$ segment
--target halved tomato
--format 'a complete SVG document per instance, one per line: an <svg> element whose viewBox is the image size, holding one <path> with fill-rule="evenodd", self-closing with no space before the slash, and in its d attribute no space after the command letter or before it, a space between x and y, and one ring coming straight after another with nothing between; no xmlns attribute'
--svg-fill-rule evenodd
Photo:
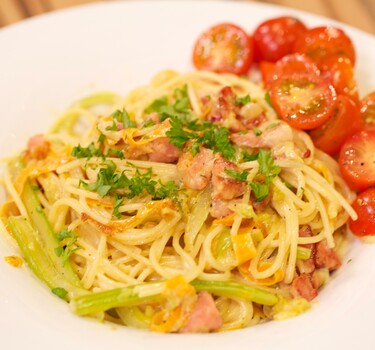
<svg viewBox="0 0 375 350"><path fill-rule="evenodd" d="M319 69L323 68L323 61L329 56L339 56L337 55L348 57L354 66L355 62L355 50L351 40L343 30L330 26L322 26L306 30L303 36L298 37L294 45L293 51L297 53L305 54L311 58L317 65Z"/></svg>
<svg viewBox="0 0 375 350"><path fill-rule="evenodd" d="M338 162L339 162L340 169L343 177L349 186L354 190L361 191L371 186L375 186L375 130L363 130L352 135L346 140L341 149Z"/></svg>
<svg viewBox="0 0 375 350"><path fill-rule="evenodd" d="M219 73L230 73L240 75L246 74L249 70L253 60L253 40L243 29L236 25L231 23L221 23L210 28L200 35L194 46L193 55L193 62L196 68L200 70L207 70Z"/></svg>
<svg viewBox="0 0 375 350"><path fill-rule="evenodd" d="M273 76L275 68L275 63L266 61L263 61L259 62L259 67L261 74L263 83L266 89L267 87L268 89L269 83L273 80Z"/></svg>
<svg viewBox="0 0 375 350"><path fill-rule="evenodd" d="M299 20L293 17L287 16L283 16L268 20L260 24L255 30L253 35L255 55L257 61L264 61L275 62L286 55L292 53L294 42L295 44L296 39L306 31L306 26Z"/></svg>
<svg viewBox="0 0 375 350"><path fill-rule="evenodd" d="M361 114L365 130L375 130L375 91L372 92L366 96L364 98L361 102Z"/></svg>
<svg viewBox="0 0 375 350"><path fill-rule="evenodd" d="M331 116L335 107L336 93L333 87L327 81L320 77L320 72L310 60L301 55L291 55L285 57L276 63L274 78L270 85L270 95L273 106L279 115L294 128L305 130L315 129L325 123Z"/></svg>
<svg viewBox="0 0 375 350"><path fill-rule="evenodd" d="M352 204L353 209L355 210L359 218L356 220L349 219L349 227L353 234L360 237L371 235L375 235L375 188L370 188L359 194L356 199Z"/></svg>
<svg viewBox="0 0 375 350"><path fill-rule="evenodd" d="M316 147L333 156L339 153L341 146L350 135L362 129L362 121L359 108L355 102L345 95L338 95L336 104L332 116L320 127L311 131L310 135Z"/></svg>

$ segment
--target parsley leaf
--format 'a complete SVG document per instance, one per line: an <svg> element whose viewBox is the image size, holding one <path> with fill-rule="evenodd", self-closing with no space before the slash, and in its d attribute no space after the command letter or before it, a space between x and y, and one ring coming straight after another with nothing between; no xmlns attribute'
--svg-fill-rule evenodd
<svg viewBox="0 0 375 350"><path fill-rule="evenodd" d="M262 133L262 131L258 128L253 128L253 132L256 136L260 136Z"/></svg>
<svg viewBox="0 0 375 350"><path fill-rule="evenodd" d="M96 148L94 143L93 142L87 147L83 147L80 145L77 146L72 149L71 155L78 158L84 158L101 157L103 156L102 151L98 148Z"/></svg>
<svg viewBox="0 0 375 350"><path fill-rule="evenodd" d="M251 99L249 95L246 95L240 98L237 98L234 103L236 107L237 106L239 105L243 106L251 102Z"/></svg>
<svg viewBox="0 0 375 350"><path fill-rule="evenodd" d="M245 171L241 171L243 172L233 169L224 169L226 174L234 179L242 182L246 182L249 174L249 172Z"/></svg>
<svg viewBox="0 0 375 350"><path fill-rule="evenodd" d="M258 153L254 154L251 154L246 151L242 151L242 154L241 152L243 162L247 162L257 160L258 158L259 153L258 155Z"/></svg>
<svg viewBox="0 0 375 350"><path fill-rule="evenodd" d="M121 123L122 123L124 128L134 128L136 127L136 123L131 119L129 115L125 109L121 110L123 111L117 110L111 114L111 117ZM114 130L117 130L117 126L116 129Z"/></svg>
<svg viewBox="0 0 375 350"><path fill-rule="evenodd" d="M116 218L120 219L121 217L121 213L119 211L120 206L123 204L124 198L119 195L120 194L116 194L115 198L115 202L113 210L113 214Z"/></svg>
<svg viewBox="0 0 375 350"><path fill-rule="evenodd" d="M182 148L185 143L190 139L196 139L200 136L196 133L190 132L185 130L180 120L172 116L171 121L171 129L166 132L166 135L170 138L169 142L179 148Z"/></svg>
<svg viewBox="0 0 375 350"><path fill-rule="evenodd" d="M71 255L76 251L80 249L81 249L81 247L77 247L73 248L73 247L76 242L78 238L75 234L66 227L60 231L55 234L55 235L59 242L63 242L63 246L59 245L59 246L55 248L55 253L58 257L62 257L63 263L64 267L66 263Z"/></svg>
<svg viewBox="0 0 375 350"><path fill-rule="evenodd" d="M272 178L276 176L280 173L281 170L279 166L274 165L274 160L270 151L266 150L260 150L259 153L258 157L259 169L259 174L264 174L268 177L272 177Z"/></svg>
<svg viewBox="0 0 375 350"><path fill-rule="evenodd" d="M251 182L250 185L254 193L255 197L255 201L257 202L261 201L266 198L269 194L269 185L267 184L263 184L259 182Z"/></svg>

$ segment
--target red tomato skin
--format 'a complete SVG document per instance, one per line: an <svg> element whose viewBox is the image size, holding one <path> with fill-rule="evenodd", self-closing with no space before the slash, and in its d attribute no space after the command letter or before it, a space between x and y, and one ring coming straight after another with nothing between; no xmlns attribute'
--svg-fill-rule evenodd
<svg viewBox="0 0 375 350"><path fill-rule="evenodd" d="M267 20L260 24L255 30L253 34L255 55L257 61L264 61L275 62L284 56L292 52L294 44L299 36L303 34L307 29L305 25L301 21L296 18L288 16L282 16Z"/></svg>
<svg viewBox="0 0 375 350"><path fill-rule="evenodd" d="M231 23L220 23L210 28L199 36L195 44L193 51L193 63L198 70L206 70L218 73L229 73L239 75L245 75L249 70L253 61L253 55L254 51L253 38L246 33L241 27Z"/></svg>
<svg viewBox="0 0 375 350"><path fill-rule="evenodd" d="M322 75L328 79L336 90L337 94L341 94L349 96L353 101L359 105L360 101L359 100L358 88L357 83L355 78L354 69L353 65L349 58L344 56L328 56L326 60L322 60L322 65L325 65L322 69Z"/></svg>
<svg viewBox="0 0 375 350"><path fill-rule="evenodd" d="M365 130L375 130L375 91L373 91L364 97L364 98L361 102L361 115L363 122L363 126Z"/></svg>
<svg viewBox="0 0 375 350"><path fill-rule="evenodd" d="M319 69L324 69L324 60L329 56L333 56L342 55L348 57L354 66L356 60L355 49L351 40L343 30L330 26L323 26L310 29L305 32L303 36L299 36L294 45L293 52L305 54L311 58L317 65Z"/></svg>
<svg viewBox="0 0 375 350"><path fill-rule="evenodd" d="M338 95L335 108L332 116L327 121L327 122L320 127L311 131L310 135L316 147L333 156L338 154L342 145L349 136L362 129L362 121L358 105L346 95Z"/></svg>
<svg viewBox="0 0 375 350"><path fill-rule="evenodd" d="M340 151L338 162L342 176L350 188L357 191L362 191L369 187L375 186L375 130L363 130L354 134L347 138Z"/></svg>
<svg viewBox="0 0 375 350"><path fill-rule="evenodd" d="M370 188L360 193L352 204L353 209L355 210L358 216L358 220L352 220L350 217L348 224L349 224L349 228L354 235L361 237L371 235L375 235L375 188Z"/></svg>
<svg viewBox="0 0 375 350"><path fill-rule="evenodd" d="M333 111L336 98L336 93L333 87L324 79L320 76L320 72L314 63L308 57L298 54L292 54L284 57L275 64L275 68L270 85L270 95L272 103L276 111L288 124L297 129L306 130L310 130L318 127L324 124L329 118ZM303 97L299 100L298 95Z"/></svg>
<svg viewBox="0 0 375 350"><path fill-rule="evenodd" d="M264 87L268 89L271 81L273 80L273 77L275 69L275 63L266 61L263 61L259 62L259 67L261 74Z"/></svg>

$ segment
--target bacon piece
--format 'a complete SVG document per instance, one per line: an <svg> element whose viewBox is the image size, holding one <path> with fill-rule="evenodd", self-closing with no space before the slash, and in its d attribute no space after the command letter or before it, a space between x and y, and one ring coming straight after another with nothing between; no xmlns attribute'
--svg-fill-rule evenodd
<svg viewBox="0 0 375 350"><path fill-rule="evenodd" d="M263 122L267 120L266 114L262 112L262 113L257 116L258 117L244 118L240 118L241 123L245 126L246 129L251 130L254 128L259 127ZM242 114L242 109L241 112Z"/></svg>
<svg viewBox="0 0 375 350"><path fill-rule="evenodd" d="M252 191L250 198L251 203L253 208L256 213L259 213L265 210L269 204L271 200L270 196L265 197L264 199L260 201L256 201L255 198L255 196Z"/></svg>
<svg viewBox="0 0 375 350"><path fill-rule="evenodd" d="M149 161L158 162L171 163L175 163L178 159L182 151L175 146L169 143L170 139L166 137L162 137L154 140L150 142L150 146L152 150L152 153L149 153Z"/></svg>
<svg viewBox="0 0 375 350"><path fill-rule="evenodd" d="M341 262L339 258L334 250L328 247L326 240L319 242L316 244L315 265L317 268L321 268L325 267L329 269L329 271L333 271L337 269L341 266Z"/></svg>
<svg viewBox="0 0 375 350"><path fill-rule="evenodd" d="M212 182L213 188L212 197L225 200L229 200L240 196L244 194L246 186L244 182L236 180L225 172L225 170L240 170L233 162L227 160L220 156L215 158L212 171Z"/></svg>
<svg viewBox="0 0 375 350"><path fill-rule="evenodd" d="M240 106L236 106L235 102L237 98L231 87L227 86L219 91L217 95L212 98L211 102L210 111L207 117L208 120L226 127L232 131L238 131L245 130L244 125L236 118L240 113Z"/></svg>
<svg viewBox="0 0 375 350"><path fill-rule="evenodd" d="M313 300L318 294L317 290L314 286L311 275L309 274L304 273L294 279L291 286L290 291L293 297L296 298L302 297L309 301Z"/></svg>
<svg viewBox="0 0 375 350"><path fill-rule="evenodd" d="M211 201L210 215L214 218L223 218L233 213L233 211L228 207L241 201L239 199L225 200L218 198L213 198Z"/></svg>
<svg viewBox="0 0 375 350"><path fill-rule="evenodd" d="M46 158L50 149L50 143L46 140L42 134L37 134L29 139L27 147L28 147L27 151L27 155L31 158L38 159L42 159Z"/></svg>
<svg viewBox="0 0 375 350"><path fill-rule="evenodd" d="M254 132L250 131L245 134L240 133L234 134L230 136L231 141L235 144L242 147L261 148L273 148L281 143L293 140L293 134L292 130L290 126L284 123L280 123L280 124L272 128L265 130L260 136L256 136Z"/></svg>
<svg viewBox="0 0 375 350"><path fill-rule="evenodd" d="M196 304L189 318L187 323L180 331L180 333L200 333L214 331L220 328L223 322L218 310L215 304L212 296L207 292L200 292L198 295L198 299Z"/></svg>
<svg viewBox="0 0 375 350"><path fill-rule="evenodd" d="M179 158L177 164L177 172L180 179L184 184L187 187L194 190L201 190L205 188L209 183L211 178L214 159L214 156L212 151L201 146L199 153L194 156L190 150L191 144L189 141L184 148L184 152Z"/></svg>

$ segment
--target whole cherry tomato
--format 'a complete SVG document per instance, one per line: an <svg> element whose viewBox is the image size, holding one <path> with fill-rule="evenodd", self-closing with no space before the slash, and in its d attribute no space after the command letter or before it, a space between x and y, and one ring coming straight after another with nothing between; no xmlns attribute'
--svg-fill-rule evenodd
<svg viewBox="0 0 375 350"><path fill-rule="evenodd" d="M361 114L364 126L364 129L369 130L369 129L374 130L375 130L375 91L373 91L364 98L361 102Z"/></svg>
<svg viewBox="0 0 375 350"><path fill-rule="evenodd" d="M343 94L348 96L355 102L359 104L358 86L355 78L354 69L353 65L349 58L344 56L330 56L321 61L322 69L322 73L332 84L338 94Z"/></svg>
<svg viewBox="0 0 375 350"><path fill-rule="evenodd" d="M338 95L337 98L336 106L332 115L327 121L327 122L318 128L311 131L310 135L316 147L333 156L339 153L341 146L350 135L362 129L362 121L358 105L346 95Z"/></svg>
<svg viewBox="0 0 375 350"><path fill-rule="evenodd" d="M349 227L353 234L360 237L371 235L375 235L375 188L370 188L359 194L356 199L352 204L353 209L355 210L359 218L356 220L349 219Z"/></svg>
<svg viewBox="0 0 375 350"><path fill-rule="evenodd" d="M301 21L296 18L288 16L283 16L268 20L260 24L255 30L253 35L254 43L255 57L257 61L263 61L275 62L286 55L292 53L294 42L295 44L296 39L306 31L306 26Z"/></svg>
<svg viewBox="0 0 375 350"><path fill-rule="evenodd" d="M337 55L348 57L354 66L355 62L355 50L351 40L343 30L330 26L323 26L310 29L303 33L305 34L298 37L294 45L293 51L297 53L305 54L311 58L317 64L318 68L323 69L325 64L322 61L326 60L328 56L339 56Z"/></svg>
<svg viewBox="0 0 375 350"><path fill-rule="evenodd" d="M371 186L375 186L375 130L363 130L352 135L346 140L341 149L338 161L343 178L353 190L361 191Z"/></svg>
<svg viewBox="0 0 375 350"><path fill-rule="evenodd" d="M210 28L199 37L195 44L193 52L193 62L196 68L202 70L207 70L219 73L231 73L239 75L246 74L250 68L253 60L253 39L247 35L245 31L237 25L229 23L221 23Z"/></svg>

